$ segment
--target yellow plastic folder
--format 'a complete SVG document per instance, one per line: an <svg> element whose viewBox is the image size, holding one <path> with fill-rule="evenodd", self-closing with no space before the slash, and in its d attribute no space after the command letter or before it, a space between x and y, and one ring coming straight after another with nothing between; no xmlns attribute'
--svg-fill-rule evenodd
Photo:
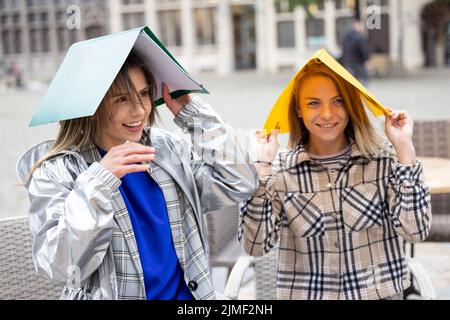
<svg viewBox="0 0 450 320"><path fill-rule="evenodd" d="M385 107L353 76L340 64L324 49L319 49L290 81L276 101L263 127L269 132L274 129L278 129L280 133L286 133L290 131L289 122L288 120L289 112L288 113L292 89L297 75L302 72L304 68L313 63L322 62L337 74L356 88L360 94L361 98L370 109L376 117L385 114L389 114L389 110Z"/></svg>

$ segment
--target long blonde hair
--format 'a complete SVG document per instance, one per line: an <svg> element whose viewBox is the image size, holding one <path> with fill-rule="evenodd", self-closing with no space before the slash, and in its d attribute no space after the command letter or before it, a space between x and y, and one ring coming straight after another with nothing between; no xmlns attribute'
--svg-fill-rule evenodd
<svg viewBox="0 0 450 320"><path fill-rule="evenodd" d="M369 119L359 93L356 88L341 77L321 62L318 61L307 66L295 79L289 106L289 115L290 135L288 144L289 148L294 148L299 144L307 145L309 138L309 133L302 119L298 117L298 111L300 107L298 104L301 85L304 81L313 76L325 76L334 82L344 102L345 108L349 116L349 122L345 131L347 137L354 140L362 154L367 157L389 151L386 144L386 140L373 126Z"/></svg>
<svg viewBox="0 0 450 320"><path fill-rule="evenodd" d="M110 103L112 97L119 94L126 93L130 93L133 103L138 104L142 104L141 98L133 84L129 76L129 69L138 68L144 73L149 89L149 94L151 105L151 109L147 121L147 125L153 125L157 112L153 101L156 94L156 83L153 75L146 65L132 52L127 58L124 64L107 92L101 102L96 112L91 116L61 121L56 140L47 154L34 165L30 171L30 176L44 162L60 152L73 148L81 150L99 141L101 137L101 133L109 119L113 117L116 112L116 108Z"/></svg>

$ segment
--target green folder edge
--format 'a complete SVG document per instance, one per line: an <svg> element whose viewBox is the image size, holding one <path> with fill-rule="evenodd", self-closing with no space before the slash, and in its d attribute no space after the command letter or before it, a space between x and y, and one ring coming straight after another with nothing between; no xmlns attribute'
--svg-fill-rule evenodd
<svg viewBox="0 0 450 320"><path fill-rule="evenodd" d="M188 77L203 89L199 90L178 90L170 93L171 97L174 99L178 98L186 94L193 93L198 93L209 94L209 92L204 88L202 84L200 84L192 78L182 66L178 62L167 49L164 45L149 28L146 26L140 29L145 32L166 54L170 58L174 61L177 65L185 74ZM154 101L155 106L161 105L165 103L163 98Z"/></svg>

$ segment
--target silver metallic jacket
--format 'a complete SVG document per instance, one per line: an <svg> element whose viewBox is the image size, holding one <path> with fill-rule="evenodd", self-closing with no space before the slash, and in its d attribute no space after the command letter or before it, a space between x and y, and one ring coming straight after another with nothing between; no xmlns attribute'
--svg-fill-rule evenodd
<svg viewBox="0 0 450 320"><path fill-rule="evenodd" d="M61 299L145 299L144 280L135 238L129 217L118 188L122 181L99 164L101 158L95 146L82 150L67 150L47 160L28 178L31 167L47 153L54 141L47 141L33 147L22 155L17 165L18 176L28 189L30 201L30 228L33 235L32 257L38 273L66 285ZM237 144L230 131L215 112L195 96L174 119L175 123L192 138L190 142L155 127L146 129L140 142L156 147L156 158L151 164L151 168L158 169L181 191L177 200L180 208L179 221L171 219L172 236L180 263L184 271L184 277L195 299L216 299L212 284L209 265L208 248L203 213L245 200L253 194L257 185L257 175L253 165L247 164L244 153ZM192 218L182 210L188 207L193 209ZM170 188L162 186L165 197L170 194ZM197 236L190 237L193 228ZM150 168L149 175L155 173Z"/></svg>

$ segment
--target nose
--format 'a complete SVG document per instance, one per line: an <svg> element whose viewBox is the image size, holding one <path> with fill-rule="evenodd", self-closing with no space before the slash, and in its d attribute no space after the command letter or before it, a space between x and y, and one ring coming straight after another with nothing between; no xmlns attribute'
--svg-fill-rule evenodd
<svg viewBox="0 0 450 320"><path fill-rule="evenodd" d="M331 104L327 103L325 104L324 104L320 111L320 117L325 120L330 120L332 116Z"/></svg>
<svg viewBox="0 0 450 320"><path fill-rule="evenodd" d="M146 106L141 102L138 99L134 104L133 102L133 107L131 109L131 113L134 114L140 115L145 114L146 110Z"/></svg>

